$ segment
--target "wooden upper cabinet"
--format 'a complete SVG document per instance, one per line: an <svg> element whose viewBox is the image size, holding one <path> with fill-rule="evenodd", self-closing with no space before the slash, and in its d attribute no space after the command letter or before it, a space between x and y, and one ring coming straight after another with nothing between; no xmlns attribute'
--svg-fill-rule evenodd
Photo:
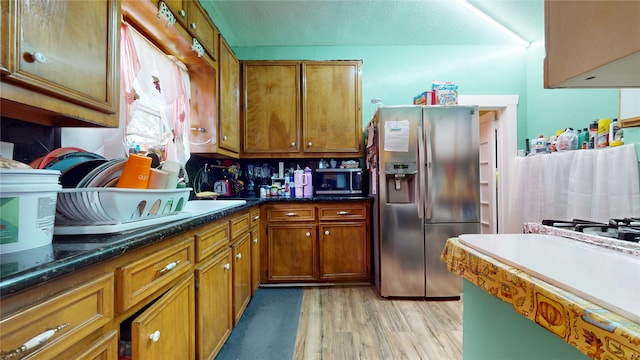
<svg viewBox="0 0 640 360"><path fill-rule="evenodd" d="M243 123L243 157L276 157L280 158L309 157L352 157L361 155L362 124L361 109L361 61L251 61L243 63L244 114Z"/></svg>
<svg viewBox="0 0 640 360"><path fill-rule="evenodd" d="M206 52L210 55L213 60L217 60L217 37L218 31L207 13L201 6L197 0L161 0L171 11L177 20L177 23L187 30L202 46Z"/></svg>
<svg viewBox="0 0 640 360"><path fill-rule="evenodd" d="M240 150L240 66L239 62L226 42L223 37L219 34L219 63L220 81L219 132L218 141L220 147L238 154Z"/></svg>
<svg viewBox="0 0 640 360"><path fill-rule="evenodd" d="M299 143L300 134L299 99L300 77L299 64L295 62L281 62L260 61L256 62L247 62L243 64L244 115L243 120L243 153L258 157L263 156L290 154L297 155L301 149Z"/></svg>
<svg viewBox="0 0 640 360"><path fill-rule="evenodd" d="M115 0L96 1L2 1L1 23L2 27L2 54L0 59L3 69L1 93L2 101L2 115L23 120L61 126L65 125L65 119L74 126L83 122L112 127L118 126L119 86L119 29L120 19L119 2Z"/></svg>
<svg viewBox="0 0 640 360"><path fill-rule="evenodd" d="M640 26L637 21L640 17L640 1L565 1L545 0L545 37L546 57L544 63L544 88L557 88L640 87Z"/></svg>
<svg viewBox="0 0 640 360"><path fill-rule="evenodd" d="M331 62L302 63L303 83L303 139L304 153L353 153L361 151L362 128L361 103L361 61L333 61Z"/></svg>

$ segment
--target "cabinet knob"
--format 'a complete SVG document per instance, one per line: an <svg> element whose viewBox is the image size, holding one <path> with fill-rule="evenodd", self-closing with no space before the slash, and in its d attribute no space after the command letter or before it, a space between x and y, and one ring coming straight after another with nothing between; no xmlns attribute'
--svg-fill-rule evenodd
<svg viewBox="0 0 640 360"><path fill-rule="evenodd" d="M305 236L306 234L306 237L310 237L311 235L311 233L310 232L306 232Z"/></svg>
<svg viewBox="0 0 640 360"><path fill-rule="evenodd" d="M177 260L168 264L163 268L160 270L159 271L160 274L163 274L168 272L175 268L180 262L181 261Z"/></svg>
<svg viewBox="0 0 640 360"><path fill-rule="evenodd" d="M43 54L37 51L36 51L31 54L33 61L40 63L46 63L46 56Z"/></svg>
<svg viewBox="0 0 640 360"><path fill-rule="evenodd" d="M291 217L297 216L297 213L291 212L293 213L287 213L286 216Z"/></svg>
<svg viewBox="0 0 640 360"><path fill-rule="evenodd" d="M257 220L255 221L259 220L260 216L258 216L260 215L256 216L255 215L254 220Z"/></svg>
<svg viewBox="0 0 640 360"><path fill-rule="evenodd" d="M226 141L228 139L226 135L224 136L223 137L223 141Z"/></svg>
<svg viewBox="0 0 640 360"><path fill-rule="evenodd" d="M324 233L325 235L329 235L330 233L327 229Z"/></svg>
<svg viewBox="0 0 640 360"><path fill-rule="evenodd" d="M347 215L350 213L347 211L338 211L337 214L340 215Z"/></svg>
<svg viewBox="0 0 640 360"><path fill-rule="evenodd" d="M149 339L153 342L157 342L159 340L160 336L160 332L161 331L157 330L156 331L149 335Z"/></svg>
<svg viewBox="0 0 640 360"><path fill-rule="evenodd" d="M311 147L313 145L312 142L308 142L307 145L309 147Z"/></svg>
<svg viewBox="0 0 640 360"><path fill-rule="evenodd" d="M224 269L227 270L229 270L231 266L229 265L231 264L227 263L224 265Z"/></svg>
<svg viewBox="0 0 640 360"><path fill-rule="evenodd" d="M33 348L40 346L50 340L56 333L69 325L69 323L64 323L56 327L48 329L30 339L17 348L1 353L1 359L7 359L16 358L20 357L20 354Z"/></svg>
<svg viewBox="0 0 640 360"><path fill-rule="evenodd" d="M200 127L191 127L190 131L197 131L203 133L207 132L206 131L206 128Z"/></svg>
<svg viewBox="0 0 640 360"><path fill-rule="evenodd" d="M186 13L184 9L181 9L179 12L179 13L181 17L185 17Z"/></svg>
<svg viewBox="0 0 640 360"><path fill-rule="evenodd" d="M237 259L241 259L242 258L242 254L240 253L239 252L236 256Z"/></svg>
<svg viewBox="0 0 640 360"><path fill-rule="evenodd" d="M258 243L258 239L253 239L254 244L255 243Z"/></svg>
<svg viewBox="0 0 640 360"><path fill-rule="evenodd" d="M291 142L290 146L293 147L297 146L296 145L296 143L295 142Z"/></svg>
<svg viewBox="0 0 640 360"><path fill-rule="evenodd" d="M196 29L196 23L191 23L190 26L192 29Z"/></svg>

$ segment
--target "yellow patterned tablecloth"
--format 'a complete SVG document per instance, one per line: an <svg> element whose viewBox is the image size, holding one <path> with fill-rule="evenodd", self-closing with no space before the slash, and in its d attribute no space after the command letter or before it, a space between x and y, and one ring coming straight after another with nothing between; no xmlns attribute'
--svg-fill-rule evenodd
<svg viewBox="0 0 640 360"><path fill-rule="evenodd" d="M515 311L550 331L591 358L603 360L640 360L640 325L628 319L536 278L526 273L483 254L460 243L458 238L449 238L441 256L449 271L462 277L492 295L513 305Z"/></svg>

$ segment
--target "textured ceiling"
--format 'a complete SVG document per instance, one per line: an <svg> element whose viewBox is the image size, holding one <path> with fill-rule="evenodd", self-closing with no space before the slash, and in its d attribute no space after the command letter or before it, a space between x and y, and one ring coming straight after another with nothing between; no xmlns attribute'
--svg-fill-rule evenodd
<svg viewBox="0 0 640 360"><path fill-rule="evenodd" d="M276 1L272 0L199 0L232 47L284 46L426 45L518 45L516 41L498 30L466 8L456 0L305 0ZM477 7L528 41L544 41L543 0L469 0Z"/></svg>

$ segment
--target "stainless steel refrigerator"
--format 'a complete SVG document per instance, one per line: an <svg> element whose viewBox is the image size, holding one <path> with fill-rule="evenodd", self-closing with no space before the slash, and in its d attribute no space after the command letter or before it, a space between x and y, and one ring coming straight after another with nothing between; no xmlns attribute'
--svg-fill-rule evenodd
<svg viewBox="0 0 640 360"><path fill-rule="evenodd" d="M459 234L480 232L479 182L479 116L477 106L389 106L379 108L372 123L375 127L372 157L368 159L371 165L370 188L375 197L374 224L374 280L382 297L401 297L452 298L459 297L462 290L462 279L446 271L446 266L440 259L446 240Z"/></svg>

